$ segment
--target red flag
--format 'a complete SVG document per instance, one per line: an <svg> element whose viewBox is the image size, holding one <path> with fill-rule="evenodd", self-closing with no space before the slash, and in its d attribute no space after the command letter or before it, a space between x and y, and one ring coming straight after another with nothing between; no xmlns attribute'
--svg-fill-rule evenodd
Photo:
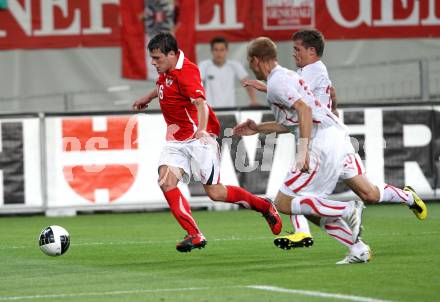
<svg viewBox="0 0 440 302"><path fill-rule="evenodd" d="M122 49L122 76L131 79L154 79L155 70L148 70L153 67L148 64L147 51L146 46L149 39L159 32L164 31L170 31L174 30L179 47L184 52L186 57L193 61L196 59L195 50L196 41L195 24L195 0L176 0L175 6L167 0L121 0L120 4L122 25L121 34L122 39L121 43Z"/></svg>
<svg viewBox="0 0 440 302"><path fill-rule="evenodd" d="M187 58L193 62L196 62L196 47L195 14L196 9L195 4L195 0L181 0L176 3L177 11L177 23L175 29L175 34L179 47L184 53Z"/></svg>
<svg viewBox="0 0 440 302"><path fill-rule="evenodd" d="M144 9L144 0L121 0L120 5L121 23L122 21L121 32L122 62L122 76L131 79L146 79L147 75L145 49L145 39L144 26L142 20Z"/></svg>

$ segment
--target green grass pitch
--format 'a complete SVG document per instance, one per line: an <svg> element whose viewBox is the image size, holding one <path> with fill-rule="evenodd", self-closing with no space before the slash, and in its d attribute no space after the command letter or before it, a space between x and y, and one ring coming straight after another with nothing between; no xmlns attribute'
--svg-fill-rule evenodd
<svg viewBox="0 0 440 302"><path fill-rule="evenodd" d="M175 251L175 243L185 235L169 212L83 215L69 218L49 218L41 216L25 217L0 217L0 301L234 301L422 301L440 301L440 203L428 203L429 215L427 221L420 221L403 205L369 206L364 213L364 238L373 249L373 260L367 264L337 266L335 262L343 258L346 249L314 226L315 245L311 248L286 251L276 248L272 242L273 237L264 219L255 212L244 210L225 212L193 211L194 215L208 240L207 248L184 254ZM38 249L37 237L42 228L56 223L66 228L71 234L71 246L68 252L60 257L48 257ZM284 216L284 230L289 230L288 216ZM267 286L260 289L254 286Z"/></svg>

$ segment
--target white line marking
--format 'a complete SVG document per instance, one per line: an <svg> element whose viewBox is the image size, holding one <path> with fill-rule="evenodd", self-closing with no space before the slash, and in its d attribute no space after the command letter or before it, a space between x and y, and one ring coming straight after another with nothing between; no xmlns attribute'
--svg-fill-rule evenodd
<svg viewBox="0 0 440 302"><path fill-rule="evenodd" d="M154 293L167 292L190 291L199 291L221 289L244 288L262 290L299 295L311 296L321 298L330 298L361 302L392 302L388 300L383 300L366 297L348 295L328 293L316 291L296 290L288 289L277 287L262 285L253 285L243 286L237 285L239 286L209 287L199 287L177 288L151 289L123 290L119 291L97 292L70 293L66 294L56 294L38 295L20 296L0 297L0 301L36 300L37 299L64 298L95 296L107 296L120 295L135 294Z"/></svg>
<svg viewBox="0 0 440 302"><path fill-rule="evenodd" d="M91 242L71 242L71 246L84 246L107 245L130 245L153 244L159 244L174 243L178 242L177 238L176 240L156 240L134 241L113 241ZM238 237L232 236L231 237L221 238L214 238L212 239L208 238L208 241L250 241L269 240L273 240L273 237L267 236L242 238ZM393 232L395 233L374 233L369 236L386 236L390 237L401 236L408 236L413 234ZM35 245L8 246L5 245L0 245L0 250L19 249L33 248ZM440 234L440 232L419 232L416 236L427 235L435 235Z"/></svg>
<svg viewBox="0 0 440 302"><path fill-rule="evenodd" d="M330 298L346 300L350 301L365 302L392 302L389 300L385 300L377 299L366 297L349 295L329 293L316 291L300 290L289 289L271 286L259 285L249 285L248 288L250 288L268 291L286 293L290 294L310 296L324 298Z"/></svg>
<svg viewBox="0 0 440 302"><path fill-rule="evenodd" d="M82 242L72 243L71 241L71 246L84 246L107 245L132 245L155 244L160 244L175 243L180 240L157 240L135 241L114 241L92 242ZM270 240L274 237L265 236L267 237L255 237L241 238L233 236L226 238L217 238L209 239L209 241L253 241L266 240ZM24 245L22 246L0 246L0 250L17 249L21 249L32 248L36 245Z"/></svg>
<svg viewBox="0 0 440 302"><path fill-rule="evenodd" d="M114 295L137 294L150 293L164 292L187 291L209 290L218 289L243 288L246 288L246 286L227 286L223 287L200 287L178 288L150 289L126 290L117 291L99 292L88 292L78 293L58 294L36 295L20 296L0 297L0 301L6 301L29 300L39 299L56 298L62 298L92 296L100 296L105 295L109 296Z"/></svg>

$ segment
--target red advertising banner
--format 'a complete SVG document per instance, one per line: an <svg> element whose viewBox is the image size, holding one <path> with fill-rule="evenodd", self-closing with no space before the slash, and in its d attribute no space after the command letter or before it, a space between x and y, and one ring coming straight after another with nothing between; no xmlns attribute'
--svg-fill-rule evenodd
<svg viewBox="0 0 440 302"><path fill-rule="evenodd" d="M8 9L0 11L0 49L35 48L59 48L83 46L89 47L106 46L120 46L119 13L119 0L60 0L56 1L50 0L8 0Z"/></svg>
<svg viewBox="0 0 440 302"><path fill-rule="evenodd" d="M317 27L327 39L363 39L440 37L440 2L435 0L354 0L350 1L338 0L269 0L253 1L249 0L233 1L211 1L197 0L196 13L196 21L197 41L206 43L216 35L221 35L232 41L245 41L258 36L268 36L275 40L289 40L293 32L303 27Z"/></svg>
<svg viewBox="0 0 440 302"><path fill-rule="evenodd" d="M195 25L196 42L208 42L213 36L221 34L232 41L245 41L258 36L265 35L277 40L289 39L293 31L306 26L313 26L321 30L327 39L357 39L402 38L440 37L440 2L435 0L355 0L351 1L335 0L264 0L257 1L247 0L234 1L217 0L188 0L179 5L179 18L189 23L181 28L189 38ZM82 46L91 47L120 45L119 12L119 0L8 0L8 10L0 10L0 49L35 48L58 48ZM195 17L195 23L189 17Z"/></svg>

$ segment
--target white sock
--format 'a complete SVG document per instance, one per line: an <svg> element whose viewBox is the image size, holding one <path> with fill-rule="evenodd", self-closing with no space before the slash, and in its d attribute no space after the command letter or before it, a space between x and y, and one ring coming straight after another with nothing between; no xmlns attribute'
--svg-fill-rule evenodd
<svg viewBox="0 0 440 302"><path fill-rule="evenodd" d="M312 197L302 196L297 196L291 201L292 214L312 215L322 217L338 217L347 216L353 209L353 204L348 202L334 201L329 199Z"/></svg>
<svg viewBox="0 0 440 302"><path fill-rule="evenodd" d="M352 232L350 228L345 221L341 218L326 217L322 217L320 221L320 225L323 230L330 236L342 244L346 246L350 249L353 245L353 237Z"/></svg>
<svg viewBox="0 0 440 302"><path fill-rule="evenodd" d="M355 254L359 252L359 251L363 251L367 249L368 249L368 247L362 240L358 240L357 242L353 244L350 248L350 252Z"/></svg>
<svg viewBox="0 0 440 302"><path fill-rule="evenodd" d="M290 215L290 220L296 233L303 232L301 233L311 234L309 225L308 221L305 216L301 215Z"/></svg>
<svg viewBox="0 0 440 302"><path fill-rule="evenodd" d="M403 190L387 184L383 184L382 186L379 185L378 187L381 193L381 197L379 202L401 203L404 203L408 205L412 205L414 201L413 198L412 194L404 191Z"/></svg>

